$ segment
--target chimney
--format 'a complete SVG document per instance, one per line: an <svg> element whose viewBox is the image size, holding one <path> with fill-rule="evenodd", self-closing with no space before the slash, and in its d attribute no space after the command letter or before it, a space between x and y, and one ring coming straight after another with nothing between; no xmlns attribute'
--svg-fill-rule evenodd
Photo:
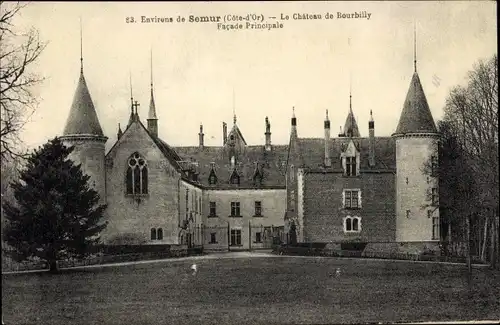
<svg viewBox="0 0 500 325"><path fill-rule="evenodd" d="M271 139L270 124L267 116L265 119L266 128L265 137L265 150L267 151L271 151L272 147L271 146Z"/></svg>
<svg viewBox="0 0 500 325"><path fill-rule="evenodd" d="M372 114L372 112L370 109L369 131L369 166L371 167L375 166L375 141L374 126L374 122Z"/></svg>
<svg viewBox="0 0 500 325"><path fill-rule="evenodd" d="M328 116L328 110L326 110L326 118L324 122L324 151L325 149L324 163L325 167L331 167L331 162L329 146L330 144L330 122Z"/></svg>
<svg viewBox="0 0 500 325"><path fill-rule="evenodd" d="M202 149L203 149L204 145L204 139L203 126L204 125L200 124L199 141L199 148Z"/></svg>
<svg viewBox="0 0 500 325"><path fill-rule="evenodd" d="M223 145L225 145L227 141L227 125L224 121L223 123Z"/></svg>

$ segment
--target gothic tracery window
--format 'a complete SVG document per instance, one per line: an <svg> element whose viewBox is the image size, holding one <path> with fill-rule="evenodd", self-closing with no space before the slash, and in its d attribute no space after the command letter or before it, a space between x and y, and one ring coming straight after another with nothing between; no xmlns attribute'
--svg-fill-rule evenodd
<svg viewBox="0 0 500 325"><path fill-rule="evenodd" d="M128 160L126 179L126 194L148 194L148 171L147 164L146 160L137 153L134 153Z"/></svg>

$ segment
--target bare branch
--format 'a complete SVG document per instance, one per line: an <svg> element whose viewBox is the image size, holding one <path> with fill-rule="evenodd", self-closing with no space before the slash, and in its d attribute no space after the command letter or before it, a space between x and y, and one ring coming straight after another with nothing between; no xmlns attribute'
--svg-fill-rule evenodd
<svg viewBox="0 0 500 325"><path fill-rule="evenodd" d="M44 49L46 44L40 41L38 31L32 28L25 33L18 33L14 31L13 19L28 3L22 3L0 2L0 40L2 44L0 48L0 105L1 109L0 150L1 159L13 159L25 156L21 149L22 142L19 136L21 132L36 108L38 101L31 90L44 79L32 73L31 69Z"/></svg>

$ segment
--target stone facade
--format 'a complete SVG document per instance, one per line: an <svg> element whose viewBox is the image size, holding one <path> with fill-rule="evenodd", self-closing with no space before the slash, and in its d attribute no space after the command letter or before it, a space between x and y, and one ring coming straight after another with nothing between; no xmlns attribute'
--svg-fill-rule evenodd
<svg viewBox="0 0 500 325"><path fill-rule="evenodd" d="M234 116L233 126L227 135L227 124L223 121L223 143L219 146L205 146L203 128L200 124L198 146L172 147L158 137L161 122L156 113L152 81L147 128L141 121L137 112L138 103L132 100L130 118L124 131L119 127L115 144L105 156L104 146L107 139L103 134L85 81L82 68L78 85L63 136L65 142L76 146L73 158L91 178L90 183L99 191L103 203L107 203L106 219L109 223L101 237L108 244L174 244L203 245L210 249L241 249L270 247L270 239L291 238L292 232L299 242L329 242L360 241L374 243L391 243L388 247L397 242L417 242L423 250L439 238L439 211L428 208L438 181L423 171L423 165L436 155L438 135L417 72L413 76L396 132L392 137L375 137L375 120L370 116L368 137L361 137L351 104L344 128L336 138L331 136L328 112L324 125L324 138L299 138L295 113L292 120L289 145L272 145L269 118L265 119L265 144L248 146Z"/></svg>
<svg viewBox="0 0 500 325"><path fill-rule="evenodd" d="M229 245L233 248L237 249L260 248L264 247L264 229L283 227L283 219L285 208L285 189L269 189L255 190L250 189L246 190L208 190L204 192L205 231L206 235L204 244L208 245L208 249L212 245L216 248L227 241L219 239L225 238L229 232ZM233 240L231 240L231 230L237 230L241 231L241 235L240 240L233 235ZM210 233L215 233L216 239L216 243L211 243L211 239ZM257 236L256 233L262 233Z"/></svg>
<svg viewBox="0 0 500 325"><path fill-rule="evenodd" d="M387 242L395 240L395 178L393 173L365 173L358 177L346 177L339 173L307 173L303 176L304 180L304 199L303 203L304 215L303 225L304 229L304 241L309 242L335 242L352 241ZM360 191L360 207L355 209L344 208L344 193L345 189L356 189ZM345 217L360 217L360 232L345 232L344 221Z"/></svg>
<svg viewBox="0 0 500 325"><path fill-rule="evenodd" d="M132 237L136 239L130 243L167 244L179 244L179 217L182 212L180 205L179 194L181 187L181 176L176 170L165 158L161 150L152 139L144 127L139 123L132 123L108 153L106 173L107 189L106 194L108 206L106 213L109 224L102 237L105 241L114 242L121 237ZM128 194L126 188L126 177L129 159L135 152L145 159L148 170L148 187L147 194ZM162 229L164 239L160 240L151 238L151 228L156 229Z"/></svg>
<svg viewBox="0 0 500 325"><path fill-rule="evenodd" d="M437 164L437 152L438 148L437 137L428 136L418 137L407 137L398 138L396 141L397 172L396 179L396 223L397 227L396 236L396 241L428 241L439 240L439 227L433 227L433 222L439 224L439 210L432 206L432 194L433 188L436 194L437 199L437 179L428 174L424 170L429 163L431 157L434 156Z"/></svg>

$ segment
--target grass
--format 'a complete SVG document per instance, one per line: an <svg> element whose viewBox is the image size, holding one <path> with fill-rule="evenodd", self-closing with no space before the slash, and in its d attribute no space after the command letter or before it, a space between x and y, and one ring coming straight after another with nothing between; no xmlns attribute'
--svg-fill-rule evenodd
<svg viewBox="0 0 500 325"><path fill-rule="evenodd" d="M2 275L2 313L5 324L193 324L346 323L445 320L500 319L500 273L484 268L475 268L473 280L467 281L465 266L391 261L308 257L258 256L235 257L227 256L221 259L195 259L199 272L191 276L189 266L194 262L190 258L176 261L64 271L56 275L45 273ZM341 271L338 277L334 273L338 267Z"/></svg>

